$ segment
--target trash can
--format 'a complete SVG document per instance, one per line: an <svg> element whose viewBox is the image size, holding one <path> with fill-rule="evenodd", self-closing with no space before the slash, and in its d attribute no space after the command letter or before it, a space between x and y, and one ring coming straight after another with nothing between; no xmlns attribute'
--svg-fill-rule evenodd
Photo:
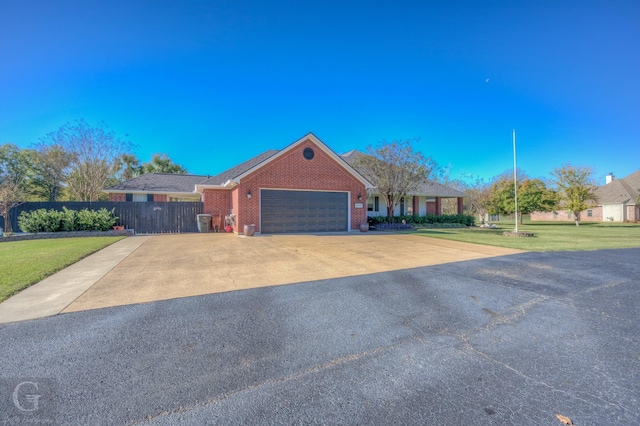
<svg viewBox="0 0 640 426"><path fill-rule="evenodd" d="M198 231L201 233L206 233L210 232L211 217L213 217L209 214L199 214L197 215L197 219Z"/></svg>

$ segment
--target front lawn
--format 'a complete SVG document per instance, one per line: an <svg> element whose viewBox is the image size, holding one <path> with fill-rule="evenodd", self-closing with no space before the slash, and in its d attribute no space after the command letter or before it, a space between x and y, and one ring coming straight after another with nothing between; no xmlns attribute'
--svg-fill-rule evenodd
<svg viewBox="0 0 640 426"><path fill-rule="evenodd" d="M432 237L532 251L554 251L589 250L640 247L640 224L624 223L605 223L583 222L577 228L573 222L560 223L556 222L525 222L524 225L519 225L518 231L533 232L535 237L520 238L503 236L503 231L514 231L514 222L508 223L500 222L497 229L464 228L446 229L423 229L416 231L419 235Z"/></svg>
<svg viewBox="0 0 640 426"><path fill-rule="evenodd" d="M125 237L83 237L81 238L66 238L4 242L0 243L0 302L48 276Z"/></svg>

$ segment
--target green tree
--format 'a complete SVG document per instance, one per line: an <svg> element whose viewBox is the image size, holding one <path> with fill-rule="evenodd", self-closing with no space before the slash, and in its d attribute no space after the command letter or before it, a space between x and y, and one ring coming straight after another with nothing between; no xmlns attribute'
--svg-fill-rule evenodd
<svg viewBox="0 0 640 426"><path fill-rule="evenodd" d="M128 180L138 176L144 173L144 169L139 160L134 154L123 154L120 159L122 170L122 180Z"/></svg>
<svg viewBox="0 0 640 426"><path fill-rule="evenodd" d="M528 179L522 182L518 189L518 209L520 213L520 222L522 225L522 214L530 214L536 211L542 211L547 212L553 210L557 204L557 194L551 189L540 179L535 179Z"/></svg>
<svg viewBox="0 0 640 426"><path fill-rule="evenodd" d="M49 145L41 144L37 146L35 153L35 160L33 166L32 193L41 199L52 202L57 201L60 197L63 189L63 185L68 175L73 155L65 150L61 145L55 144Z"/></svg>
<svg viewBox="0 0 640 426"><path fill-rule="evenodd" d="M175 163L171 160L167 154L153 154L151 161L142 165L143 173L158 173L181 174L185 174L188 172L187 169L180 165Z"/></svg>
<svg viewBox="0 0 640 426"><path fill-rule="evenodd" d="M0 216L4 217L5 225L5 232L10 233L12 232L11 224L9 215L11 210L25 201L28 195L30 182L32 155L31 151L21 150L13 144L5 144L0 147Z"/></svg>
<svg viewBox="0 0 640 426"><path fill-rule="evenodd" d="M73 124L67 123L55 132L48 133L42 140L43 144L50 146L59 145L72 156L66 181L70 199L85 201L97 201L102 194L102 190L109 179L114 177L120 168L120 159L123 153L130 152L131 146L130 142L120 139L103 121L94 126L83 120L78 120Z"/></svg>
<svg viewBox="0 0 640 426"><path fill-rule="evenodd" d="M554 192L540 179L530 179L522 172L518 169L517 176L518 216L519 223L523 224L523 216L536 211L552 211L557 202L557 198ZM490 204L491 213L504 214L511 214L515 213L515 190L512 178L513 172L506 172L498 178L491 187L490 194Z"/></svg>
<svg viewBox="0 0 640 426"><path fill-rule="evenodd" d="M434 160L430 157L424 157L421 152L414 152L411 140L403 141L395 141L391 142L382 141L376 148L370 146L367 150L367 154L361 154L354 159L353 166L375 186L377 191L384 198L387 208L387 216L391 217L395 208L403 197L417 190L421 184L426 182L430 174L437 166Z"/></svg>
<svg viewBox="0 0 640 426"><path fill-rule="evenodd" d="M515 195L513 177L513 170L506 170L505 172L493 178L493 182L490 186L489 193L489 198L487 202L488 213L493 214L509 215L515 213ZM518 186L521 186L522 182L528 179L527 175L519 168L516 171Z"/></svg>
<svg viewBox="0 0 640 426"><path fill-rule="evenodd" d="M576 226L579 226L580 214L582 211L594 206L597 201L597 197L596 193L597 187L591 168L583 166L573 166L570 164L566 164L559 168L555 168L551 175L556 188L560 205L574 214Z"/></svg>

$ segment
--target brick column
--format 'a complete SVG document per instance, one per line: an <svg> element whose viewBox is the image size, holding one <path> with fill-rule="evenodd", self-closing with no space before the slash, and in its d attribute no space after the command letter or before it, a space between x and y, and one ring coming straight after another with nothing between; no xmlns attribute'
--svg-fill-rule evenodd
<svg viewBox="0 0 640 426"><path fill-rule="evenodd" d="M436 210L435 215L442 215L442 208L441 201L441 197L437 197L435 198Z"/></svg>
<svg viewBox="0 0 640 426"><path fill-rule="evenodd" d="M419 215L419 198L418 196L414 196L413 199L413 214L415 215Z"/></svg>
<svg viewBox="0 0 640 426"><path fill-rule="evenodd" d="M464 207L463 202L463 197L458 197L457 200L457 213L459 214L463 214L464 209L462 208Z"/></svg>

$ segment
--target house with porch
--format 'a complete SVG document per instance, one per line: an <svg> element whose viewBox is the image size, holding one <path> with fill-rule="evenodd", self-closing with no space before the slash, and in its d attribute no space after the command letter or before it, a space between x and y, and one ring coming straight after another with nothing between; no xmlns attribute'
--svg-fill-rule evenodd
<svg viewBox="0 0 640 426"><path fill-rule="evenodd" d="M431 180L422 184L412 193L400 199L399 203L395 207L393 214L395 216L414 215L424 215L428 214L441 215L443 210L443 200L448 199L456 199L456 212L462 215L464 193L447 186ZM367 202L367 214L369 217L378 216L387 216L387 208L383 197L376 192L375 188L368 193ZM357 157L365 154L356 150L353 150L340 156L353 167L358 167L356 159ZM364 174L362 170L359 171Z"/></svg>
<svg viewBox="0 0 640 426"><path fill-rule="evenodd" d="M380 197L376 195L374 186L360 173L349 164L348 159L337 154L313 134L309 133L281 150L269 150L215 176L167 174L144 174L105 189L111 201L203 201L204 212L215 217L233 216L233 231L241 233L247 223L255 225L256 232L265 233L350 231L359 229L359 224L365 222L368 215L386 214L386 209ZM397 209L399 214L440 214L442 198L458 198L458 208L461 212L463 194L436 183L428 183L418 192L403 200Z"/></svg>

